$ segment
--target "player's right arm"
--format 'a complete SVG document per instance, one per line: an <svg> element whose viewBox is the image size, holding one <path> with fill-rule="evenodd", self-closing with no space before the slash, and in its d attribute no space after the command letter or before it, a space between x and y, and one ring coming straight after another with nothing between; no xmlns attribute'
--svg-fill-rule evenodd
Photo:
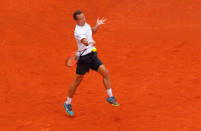
<svg viewBox="0 0 201 131"><path fill-rule="evenodd" d="M86 38L86 31L84 30L76 30L75 33L75 38L79 41L86 46L90 45L88 44L88 40Z"/></svg>
<svg viewBox="0 0 201 131"><path fill-rule="evenodd" d="M87 45L94 43L92 44L96 44L93 42L89 42L86 37L85 31L81 30L77 31L76 29L75 34L75 38L79 41L86 46L89 46Z"/></svg>
<svg viewBox="0 0 201 131"><path fill-rule="evenodd" d="M90 45L89 44L87 39L86 38L82 38L81 40L81 44L82 43L86 46Z"/></svg>

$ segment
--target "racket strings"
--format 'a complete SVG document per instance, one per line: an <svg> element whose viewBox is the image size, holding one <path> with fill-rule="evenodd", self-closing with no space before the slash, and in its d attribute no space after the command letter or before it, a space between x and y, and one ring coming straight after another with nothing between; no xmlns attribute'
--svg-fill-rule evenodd
<svg viewBox="0 0 201 131"><path fill-rule="evenodd" d="M75 63L76 64L79 59L84 53L86 50L95 45L96 44L90 44L88 47L79 51L71 53L71 55L67 57L66 64L68 67L72 67Z"/></svg>
<svg viewBox="0 0 201 131"><path fill-rule="evenodd" d="M76 53L73 52L70 56L69 55L66 62L67 66L71 67L72 66L76 63L77 63L77 58Z"/></svg>

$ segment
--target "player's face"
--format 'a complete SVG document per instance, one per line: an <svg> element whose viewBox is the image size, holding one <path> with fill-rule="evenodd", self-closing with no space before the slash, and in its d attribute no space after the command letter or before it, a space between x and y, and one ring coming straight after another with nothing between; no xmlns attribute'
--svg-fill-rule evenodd
<svg viewBox="0 0 201 131"><path fill-rule="evenodd" d="M83 26L84 25L86 20L85 21L85 17L83 13L80 14L75 17L77 17L77 21L76 19L78 25Z"/></svg>

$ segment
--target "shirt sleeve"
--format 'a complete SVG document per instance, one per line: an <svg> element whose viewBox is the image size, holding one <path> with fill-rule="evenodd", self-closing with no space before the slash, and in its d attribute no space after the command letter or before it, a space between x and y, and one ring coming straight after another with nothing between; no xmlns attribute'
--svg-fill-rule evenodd
<svg viewBox="0 0 201 131"><path fill-rule="evenodd" d="M86 32L81 30L77 31L75 31L75 38L80 41L84 38L86 38Z"/></svg>

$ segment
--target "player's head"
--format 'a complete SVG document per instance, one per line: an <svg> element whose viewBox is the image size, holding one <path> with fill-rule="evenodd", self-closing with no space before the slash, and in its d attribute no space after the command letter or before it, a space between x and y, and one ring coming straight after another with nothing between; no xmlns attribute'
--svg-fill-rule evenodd
<svg viewBox="0 0 201 131"><path fill-rule="evenodd" d="M86 20L85 21L85 17L82 11L78 10L74 12L73 17L75 21L76 21L78 25L83 26L84 25Z"/></svg>

